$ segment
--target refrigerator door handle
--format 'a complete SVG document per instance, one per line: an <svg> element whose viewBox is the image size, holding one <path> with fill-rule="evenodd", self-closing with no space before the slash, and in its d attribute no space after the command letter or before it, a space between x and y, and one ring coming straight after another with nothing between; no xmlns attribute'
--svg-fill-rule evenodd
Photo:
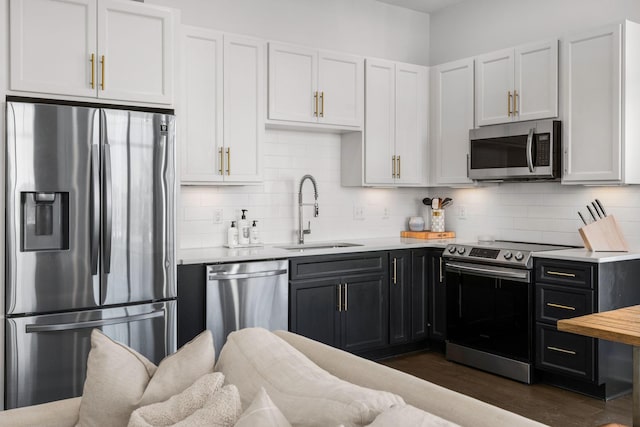
<svg viewBox="0 0 640 427"><path fill-rule="evenodd" d="M104 235L104 273L109 275L111 264L112 230L112 179L111 160L110 145L106 142L104 145L104 164L105 182L104 207L105 220Z"/></svg>
<svg viewBox="0 0 640 427"><path fill-rule="evenodd" d="M100 182L99 159L98 145L91 145L91 206L92 210L91 215L91 269L92 275L96 275L98 271L99 234L100 228Z"/></svg>
<svg viewBox="0 0 640 427"><path fill-rule="evenodd" d="M165 310L161 309L148 313L130 316L125 316L108 319L95 320L91 321L66 323L42 325L34 324L28 324L25 328L27 333L52 332L100 327L109 325L139 321L165 316Z"/></svg>

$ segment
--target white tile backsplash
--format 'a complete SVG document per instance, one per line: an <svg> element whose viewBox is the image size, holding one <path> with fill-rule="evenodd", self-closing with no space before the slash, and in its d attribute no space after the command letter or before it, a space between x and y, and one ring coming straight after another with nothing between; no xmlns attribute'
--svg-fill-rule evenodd
<svg viewBox="0 0 640 427"><path fill-rule="evenodd" d="M298 224L298 188L300 180L305 174L312 174L317 180L319 197L319 216L314 219L311 207L305 207L304 214L305 224L310 220L312 233L305 236L305 241L339 240L360 238L397 236L401 230L406 228L408 217L418 214L427 214L420 201L427 196L427 189L381 189L341 187L340 182L340 136L335 134L274 130L267 130L264 148L264 181L259 185L229 186L182 186L178 216L178 228L180 248L219 246L226 243L227 229L231 221L240 218L240 209L248 209L247 217L252 220L257 218L262 240L267 243L286 243L295 241ZM304 202L313 202L313 190L310 182L305 182L303 192ZM362 206L365 212L363 220L353 220L353 206ZM223 209L223 224L214 224L214 209ZM385 207L389 212L389 217L383 218Z"/></svg>
<svg viewBox="0 0 640 427"><path fill-rule="evenodd" d="M477 188L457 189L442 188L416 189L407 188L393 189L341 187L340 182L340 136L332 134L274 130L266 130L264 182L258 185L181 187L178 231L181 248L217 246L226 243L226 232L231 220L239 219L241 209L248 209L248 219L257 219L263 241L269 243L294 242L298 223L297 193L300 178L309 172L318 182L320 216L313 219L311 207L306 207L304 213L305 222L311 221L312 234L305 236L306 242L395 236L406 227L409 216L422 215L429 227L430 209L420 203L424 197L451 197L455 201L446 211L446 229L454 231L461 238L476 239L480 235L490 235L499 239L582 245L577 229L582 225L576 213L581 208L584 215L588 215L585 205L598 197L611 214L615 215L629 244L640 249L640 186L606 187L564 186L559 183L511 183L493 184ZM305 203L313 200L312 185L307 181L303 190ZM214 209L223 209L223 224L214 224ZM364 220L354 220L354 205L364 209ZM386 207L390 213L387 219L383 215ZM464 211L464 217L459 216L461 206Z"/></svg>

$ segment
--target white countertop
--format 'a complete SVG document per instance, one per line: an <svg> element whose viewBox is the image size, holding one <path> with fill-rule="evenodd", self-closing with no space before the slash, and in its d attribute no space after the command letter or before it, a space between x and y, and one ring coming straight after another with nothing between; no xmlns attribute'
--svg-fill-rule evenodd
<svg viewBox="0 0 640 427"><path fill-rule="evenodd" d="M269 244L262 247L238 248L217 247L186 249L180 250L178 254L178 264L197 264L220 263L263 260L268 259L284 259L303 256L342 254L371 251L419 248L442 248L451 243L476 243L469 239L421 239L393 237L385 238L357 239L332 240L331 242L342 242L358 244L359 246L320 249L288 250L278 247L292 245L291 243ZM573 248L551 251L534 252L533 257L540 258L597 263L604 263L640 259L640 250L632 250L628 252L593 252L583 248ZM311 244L320 244L326 242L307 242Z"/></svg>
<svg viewBox="0 0 640 427"><path fill-rule="evenodd" d="M596 252L590 251L584 248L574 248L568 249L538 252L533 253L533 257L541 258L587 262L596 263L604 263L640 259L640 250L632 250L628 252Z"/></svg>
<svg viewBox="0 0 640 427"><path fill-rule="evenodd" d="M283 259L304 256L352 253L369 251L403 249L432 247L437 248L444 248L447 244L469 242L468 240L452 239L421 239L394 237L386 238L356 239L332 240L332 242L342 242L358 244L362 246L354 246L337 248L294 250L288 250L277 247L280 246L293 245L290 243L270 244L263 247L243 248L237 248L217 247L180 250L178 254L178 264L224 263L228 262L251 261L269 259ZM324 242L307 242L311 244L319 244Z"/></svg>

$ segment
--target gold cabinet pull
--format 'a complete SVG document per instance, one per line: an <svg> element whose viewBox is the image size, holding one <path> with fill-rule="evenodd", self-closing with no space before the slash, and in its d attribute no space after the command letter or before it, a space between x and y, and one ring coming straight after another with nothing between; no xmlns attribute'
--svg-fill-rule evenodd
<svg viewBox="0 0 640 427"><path fill-rule="evenodd" d="M230 148L228 148L226 149L227 159L227 171L226 169L227 175L230 175Z"/></svg>
<svg viewBox="0 0 640 427"><path fill-rule="evenodd" d="M565 277L570 277L575 278L576 276L575 274L571 273L560 272L552 271L547 271L546 273L550 275L560 276Z"/></svg>
<svg viewBox="0 0 640 427"><path fill-rule="evenodd" d="M574 307L569 306L553 303L546 303L547 306L557 308L574 311L577 309Z"/></svg>
<svg viewBox="0 0 640 427"><path fill-rule="evenodd" d="M393 284L396 285L397 283L397 258L394 257L393 260Z"/></svg>
<svg viewBox="0 0 640 427"><path fill-rule="evenodd" d="M105 57L103 54L101 57L101 90L104 91L105 89Z"/></svg>
<svg viewBox="0 0 640 427"><path fill-rule="evenodd" d="M552 346L549 346L545 347L549 350L550 350L563 353L572 355L576 355L577 353L574 351L564 349Z"/></svg>
<svg viewBox="0 0 640 427"><path fill-rule="evenodd" d="M95 89L95 55L93 52L90 57L91 67L91 79L90 86L91 84L91 89Z"/></svg>
<svg viewBox="0 0 640 427"><path fill-rule="evenodd" d="M517 90L514 90L513 99L513 114L514 116L518 115L518 111L517 104L518 95Z"/></svg>
<svg viewBox="0 0 640 427"><path fill-rule="evenodd" d="M320 94L321 105L320 114L319 112L320 117L324 117L324 103L325 99L324 95L324 91L323 90Z"/></svg>
<svg viewBox="0 0 640 427"><path fill-rule="evenodd" d="M400 156L397 156L396 161L397 159L397 165L396 176L397 178L401 178L401 161Z"/></svg>
<svg viewBox="0 0 640 427"><path fill-rule="evenodd" d="M224 175L223 171L224 159L223 149L221 148L220 147L218 151L220 158L219 157L220 163L220 165L218 170L220 175Z"/></svg>
<svg viewBox="0 0 640 427"><path fill-rule="evenodd" d="M337 288L338 292L338 311L341 312L342 310L342 284L339 284Z"/></svg>
<svg viewBox="0 0 640 427"><path fill-rule="evenodd" d="M395 178L396 176L396 156L392 156L392 178Z"/></svg>
<svg viewBox="0 0 640 427"><path fill-rule="evenodd" d="M508 116L510 117L512 113L511 111L511 107L512 97L511 91L508 91Z"/></svg>
<svg viewBox="0 0 640 427"><path fill-rule="evenodd" d="M344 283L344 311L348 311L348 292L347 283Z"/></svg>
<svg viewBox="0 0 640 427"><path fill-rule="evenodd" d="M314 106L314 116L317 117L318 115L318 93L316 90L314 93L315 108Z"/></svg>

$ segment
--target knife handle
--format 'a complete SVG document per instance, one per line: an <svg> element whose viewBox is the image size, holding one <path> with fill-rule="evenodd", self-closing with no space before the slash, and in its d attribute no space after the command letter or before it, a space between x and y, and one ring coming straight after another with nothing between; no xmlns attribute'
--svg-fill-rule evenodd
<svg viewBox="0 0 640 427"><path fill-rule="evenodd" d="M605 217L607 216L607 214L602 204L599 200L600 199L595 199L596 204L599 206L600 210Z"/></svg>
<svg viewBox="0 0 640 427"><path fill-rule="evenodd" d="M586 206L589 213L595 222L596 221L597 221L596 217L593 212L590 206L588 205Z"/></svg>
<svg viewBox="0 0 640 427"><path fill-rule="evenodd" d="M601 214L599 209L596 203L594 202L591 203L596 213L601 220L603 217L603 215Z"/></svg>

